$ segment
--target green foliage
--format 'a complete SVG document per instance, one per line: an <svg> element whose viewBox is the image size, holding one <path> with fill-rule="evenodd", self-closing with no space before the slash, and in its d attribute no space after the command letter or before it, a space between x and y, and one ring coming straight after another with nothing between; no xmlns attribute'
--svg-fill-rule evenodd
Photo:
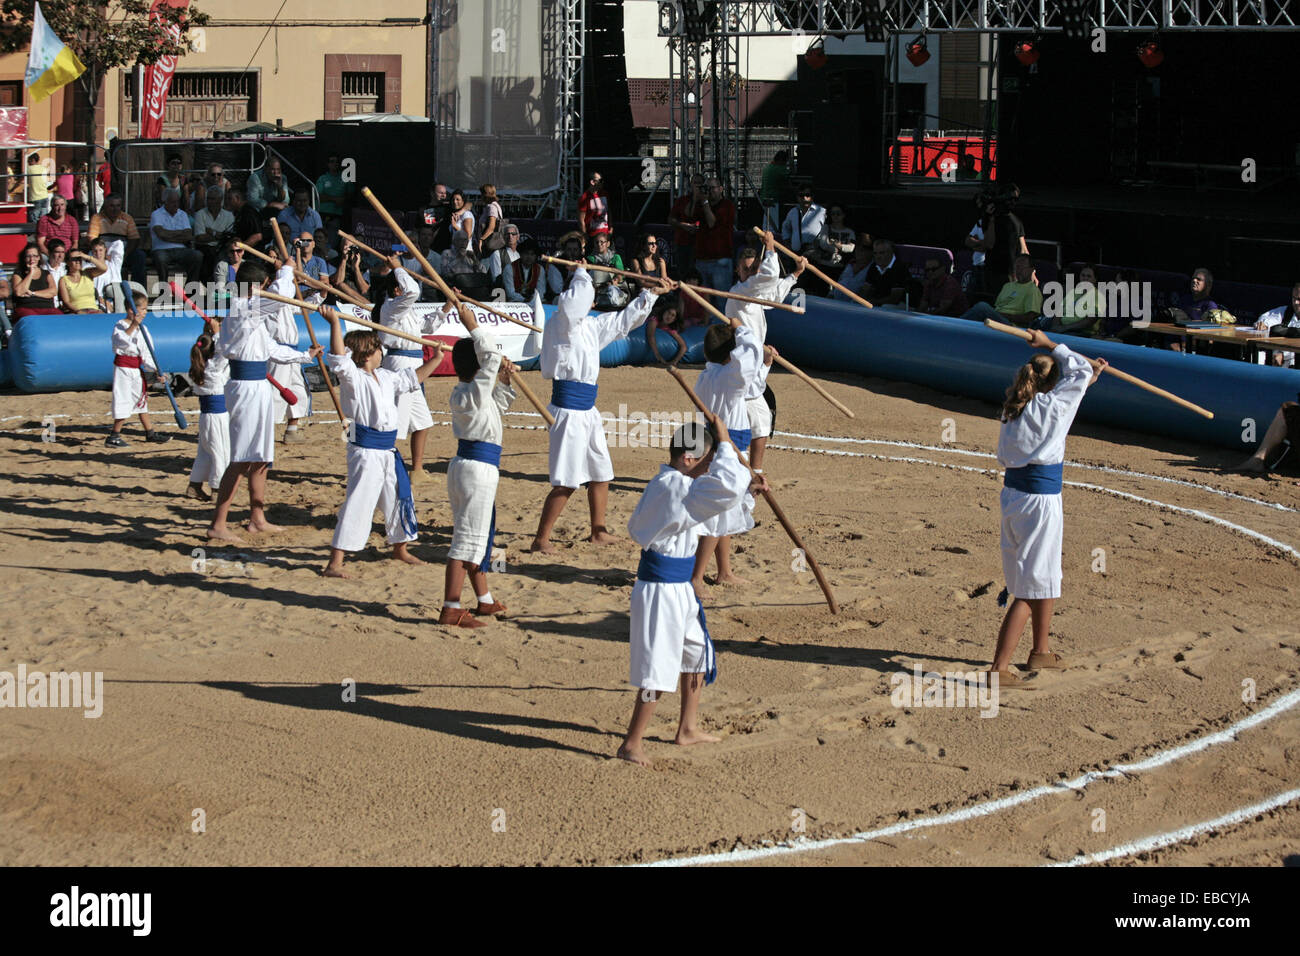
<svg viewBox="0 0 1300 956"><path fill-rule="evenodd" d="M188 30L208 24L209 17L191 4L186 9L165 5L158 8L159 20L149 17L153 0L46 0L42 6L44 17L56 35L73 50L88 68L83 80L89 89L97 87L99 79L108 70L119 67L133 67L138 62L149 64L167 55L181 56L189 51L191 40ZM0 0L0 53L23 51L30 42L34 0ZM173 39L167 29L173 23L181 29L179 39Z"/></svg>

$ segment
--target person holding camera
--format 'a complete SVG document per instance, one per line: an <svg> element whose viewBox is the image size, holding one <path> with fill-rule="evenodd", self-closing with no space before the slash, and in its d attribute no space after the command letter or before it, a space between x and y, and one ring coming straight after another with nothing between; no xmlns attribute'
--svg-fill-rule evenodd
<svg viewBox="0 0 1300 956"><path fill-rule="evenodd" d="M297 261L297 267L300 271L314 279L323 282L328 280L330 271L326 261L315 253L315 236L313 232L303 231L292 243L292 252Z"/></svg>
<svg viewBox="0 0 1300 956"><path fill-rule="evenodd" d="M1009 184L998 193L986 196L983 204L984 218L981 224L985 235L978 248L985 253L984 266L984 293L997 296L1005 282L1013 281L1013 263L1018 255L1029 255L1024 224L1014 211L1020 196L1019 188L1014 184Z"/></svg>
<svg viewBox="0 0 1300 956"><path fill-rule="evenodd" d="M370 285L362 264L361 250L350 241L344 240L338 267L330 281L337 289L367 298L370 290Z"/></svg>

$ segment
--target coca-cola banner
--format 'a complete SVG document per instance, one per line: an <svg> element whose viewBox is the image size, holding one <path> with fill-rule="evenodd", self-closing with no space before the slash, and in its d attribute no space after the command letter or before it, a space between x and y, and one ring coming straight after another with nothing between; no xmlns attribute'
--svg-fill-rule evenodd
<svg viewBox="0 0 1300 956"><path fill-rule="evenodd" d="M141 97L140 138L156 139L161 137L167 95L178 58L169 54L144 68L142 88L137 94ZM155 0L151 9L151 19L161 21L158 11L164 5L183 9L188 6L189 0ZM174 41L179 39L180 31L178 25L170 24L165 28Z"/></svg>
<svg viewBox="0 0 1300 956"><path fill-rule="evenodd" d="M0 148L21 148L26 144L28 137L28 110L24 107L5 107L0 109Z"/></svg>

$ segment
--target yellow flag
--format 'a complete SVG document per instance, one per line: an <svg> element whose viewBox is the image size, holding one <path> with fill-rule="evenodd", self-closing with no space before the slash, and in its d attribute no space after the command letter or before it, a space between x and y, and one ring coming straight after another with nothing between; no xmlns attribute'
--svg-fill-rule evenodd
<svg viewBox="0 0 1300 956"><path fill-rule="evenodd" d="M33 24L29 58L25 80L33 102L39 102L56 90L79 77L86 68L73 51L56 36L46 21L38 2L34 9Z"/></svg>

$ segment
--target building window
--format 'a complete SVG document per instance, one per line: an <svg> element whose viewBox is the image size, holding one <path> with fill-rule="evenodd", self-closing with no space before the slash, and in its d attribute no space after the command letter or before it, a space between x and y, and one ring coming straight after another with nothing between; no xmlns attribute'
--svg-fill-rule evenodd
<svg viewBox="0 0 1300 956"><path fill-rule="evenodd" d="M238 72L176 71L167 95L162 134L164 138L201 138L210 136L214 130L237 123L257 119L257 99L258 75L256 71ZM127 137L138 136L135 100L137 75L135 71L124 72L122 113Z"/></svg>
<svg viewBox="0 0 1300 956"><path fill-rule="evenodd" d="M381 72L343 72L341 77L342 97L342 115L349 115L384 112L384 100L385 74Z"/></svg>

